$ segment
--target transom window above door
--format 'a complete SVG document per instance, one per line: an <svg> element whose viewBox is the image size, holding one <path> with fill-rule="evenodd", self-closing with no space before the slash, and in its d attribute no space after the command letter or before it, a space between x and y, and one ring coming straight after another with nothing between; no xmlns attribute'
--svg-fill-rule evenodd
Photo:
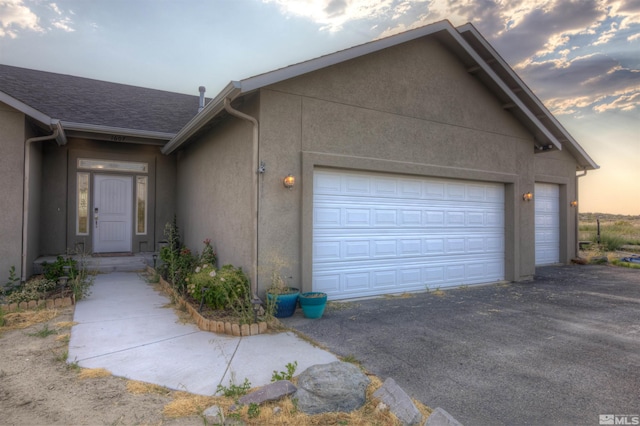
<svg viewBox="0 0 640 426"><path fill-rule="evenodd" d="M106 171L115 171L128 172L147 173L148 171L148 164L142 162L120 161L108 160L94 159L78 158L78 169L84 169Z"/></svg>

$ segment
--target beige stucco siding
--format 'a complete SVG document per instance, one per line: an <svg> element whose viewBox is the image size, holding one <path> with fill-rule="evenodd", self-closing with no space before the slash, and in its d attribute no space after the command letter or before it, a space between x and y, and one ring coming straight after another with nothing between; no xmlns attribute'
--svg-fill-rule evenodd
<svg viewBox="0 0 640 426"><path fill-rule="evenodd" d="M255 193L252 187L252 173L256 172L257 166L252 165L252 126L248 122L229 116L226 121L186 147L178 154L177 179L177 216L180 229L185 245L193 250L201 251L203 246L202 241L206 238L210 238L218 255L219 266L229 263L240 266L247 272L251 271L254 258L252 251L253 231L252 197Z"/></svg>
<svg viewBox="0 0 640 426"><path fill-rule="evenodd" d="M382 51L265 88L260 93L261 136L260 157L268 163L260 198L260 262L267 260L266 248L285 254L293 262L292 283L311 291L313 170L319 166L499 182L505 184L505 277L509 280L527 279L534 274L534 209L531 203L523 203L521 193L533 191L537 171L532 136L455 58L434 41L417 40L411 43ZM288 173L295 173L299 181L293 192L282 188L282 178ZM263 290L269 283L261 281L260 286Z"/></svg>
<svg viewBox="0 0 640 426"><path fill-rule="evenodd" d="M0 217L0 234L3 238L0 242L0 273L4 279L8 277L10 267L15 266L18 277L21 273L22 226L23 186L24 147L25 135L25 118L23 114L4 104L0 103L0 144L2 151L0 158L0 178L3 188L3 211Z"/></svg>

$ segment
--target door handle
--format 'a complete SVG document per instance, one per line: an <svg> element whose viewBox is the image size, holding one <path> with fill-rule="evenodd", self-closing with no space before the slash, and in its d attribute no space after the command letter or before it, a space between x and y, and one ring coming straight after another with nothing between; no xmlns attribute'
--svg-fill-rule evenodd
<svg viewBox="0 0 640 426"><path fill-rule="evenodd" d="M99 211L98 207L95 207L94 210L94 216L95 224L95 228L98 228L98 222L99 215L98 213Z"/></svg>

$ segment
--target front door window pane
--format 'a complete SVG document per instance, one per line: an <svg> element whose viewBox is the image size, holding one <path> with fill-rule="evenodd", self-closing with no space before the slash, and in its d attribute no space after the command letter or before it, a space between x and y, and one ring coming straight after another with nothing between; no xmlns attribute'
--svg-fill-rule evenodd
<svg viewBox="0 0 640 426"><path fill-rule="evenodd" d="M76 231L77 235L88 235L89 231L89 173L77 173L77 221L76 223L77 227Z"/></svg>
<svg viewBox="0 0 640 426"><path fill-rule="evenodd" d="M138 176L136 182L136 234L140 235L142 234L146 234L147 230L147 176Z"/></svg>

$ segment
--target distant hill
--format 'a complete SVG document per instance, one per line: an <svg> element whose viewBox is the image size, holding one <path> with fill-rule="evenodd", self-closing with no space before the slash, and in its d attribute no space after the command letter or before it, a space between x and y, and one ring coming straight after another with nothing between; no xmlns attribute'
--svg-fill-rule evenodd
<svg viewBox="0 0 640 426"><path fill-rule="evenodd" d="M636 221L640 221L640 215L623 215L617 214L599 213L579 213L579 221L584 222L595 222L598 218L602 221L626 221L631 222Z"/></svg>

